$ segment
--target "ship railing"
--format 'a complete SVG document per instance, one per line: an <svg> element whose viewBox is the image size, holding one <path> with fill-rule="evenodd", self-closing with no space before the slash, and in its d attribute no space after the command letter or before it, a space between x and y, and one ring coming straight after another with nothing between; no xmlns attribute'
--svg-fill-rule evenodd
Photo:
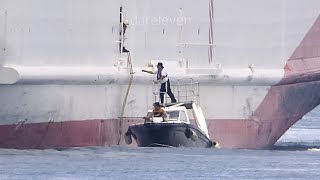
<svg viewBox="0 0 320 180"><path fill-rule="evenodd" d="M199 82L195 82L192 78L187 78L183 79L178 79L178 80L174 82L170 82L171 84L171 90L175 97L177 101L177 102L181 102L192 101L198 104L200 104L200 103ZM155 84L155 82L153 88L154 102L160 102L160 94L163 93L164 95L164 104L166 104L169 102L171 102L167 92L160 92L160 84Z"/></svg>

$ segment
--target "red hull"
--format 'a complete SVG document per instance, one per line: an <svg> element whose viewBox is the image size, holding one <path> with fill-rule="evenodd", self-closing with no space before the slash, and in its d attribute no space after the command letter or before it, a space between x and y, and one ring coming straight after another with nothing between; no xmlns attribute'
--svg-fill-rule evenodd
<svg viewBox="0 0 320 180"><path fill-rule="evenodd" d="M119 144L120 132L120 125L119 120L85 120L81 121L56 122L52 123L43 123L25 124L20 126L16 125L0 125L0 148L33 149L44 149L49 148L72 147L99 146L110 146ZM217 141L223 148L265 148L270 146L275 142L280 134L286 131L276 132L276 137L274 133L269 131L271 127L266 124L262 126L257 126L258 123L248 120L207 120L210 136L213 140ZM141 120L129 121L125 121L122 126L120 145L125 145L123 135L126 131L129 125L142 122Z"/></svg>
<svg viewBox="0 0 320 180"><path fill-rule="evenodd" d="M32 149L43 149L47 148L68 147L98 146L112 145L116 144L119 138L119 124L117 120L86 120L82 121L76 121L45 123L24 124L19 126L17 125L0 125L0 147L3 148Z"/></svg>

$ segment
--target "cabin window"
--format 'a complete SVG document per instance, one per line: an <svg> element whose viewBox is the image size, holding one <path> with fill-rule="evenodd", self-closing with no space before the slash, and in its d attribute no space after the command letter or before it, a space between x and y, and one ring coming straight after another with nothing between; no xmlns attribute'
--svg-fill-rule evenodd
<svg viewBox="0 0 320 180"><path fill-rule="evenodd" d="M180 121L185 122L187 122L188 124L188 120L185 112L184 111L180 111Z"/></svg>
<svg viewBox="0 0 320 180"><path fill-rule="evenodd" d="M170 111L165 113L167 113L167 120L170 121L177 121L179 117L179 111Z"/></svg>

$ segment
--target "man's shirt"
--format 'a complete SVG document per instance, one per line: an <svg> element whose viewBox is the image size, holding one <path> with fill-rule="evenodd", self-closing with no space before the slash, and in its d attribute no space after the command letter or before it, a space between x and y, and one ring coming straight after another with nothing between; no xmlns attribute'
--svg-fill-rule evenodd
<svg viewBox="0 0 320 180"><path fill-rule="evenodd" d="M165 78L161 80L161 83L163 83L167 82L169 78L168 75L168 74L165 68L163 68L160 73L157 68L156 72L155 70L154 73L155 74L157 74L157 80L161 79L160 78L160 77L165 76Z"/></svg>

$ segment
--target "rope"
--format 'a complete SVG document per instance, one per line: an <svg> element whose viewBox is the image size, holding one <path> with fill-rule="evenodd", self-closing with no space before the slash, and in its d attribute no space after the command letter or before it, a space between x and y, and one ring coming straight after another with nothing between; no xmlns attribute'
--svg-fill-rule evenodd
<svg viewBox="0 0 320 180"><path fill-rule="evenodd" d="M133 77L134 71L133 73L133 68L130 52L128 54L128 63L130 68L129 75L130 73L129 85L128 83L127 91L124 98L122 106L120 118L119 125L119 137L118 144L119 146L121 141L122 135L124 133L122 133L124 114L127 102L128 97L131 87L133 81Z"/></svg>
<svg viewBox="0 0 320 180"><path fill-rule="evenodd" d="M211 64L213 60L213 49L211 45L212 43L213 45L214 32L212 31L214 31L213 27L214 21L214 2L213 0L209 0L209 43L210 45L208 51L209 64Z"/></svg>

